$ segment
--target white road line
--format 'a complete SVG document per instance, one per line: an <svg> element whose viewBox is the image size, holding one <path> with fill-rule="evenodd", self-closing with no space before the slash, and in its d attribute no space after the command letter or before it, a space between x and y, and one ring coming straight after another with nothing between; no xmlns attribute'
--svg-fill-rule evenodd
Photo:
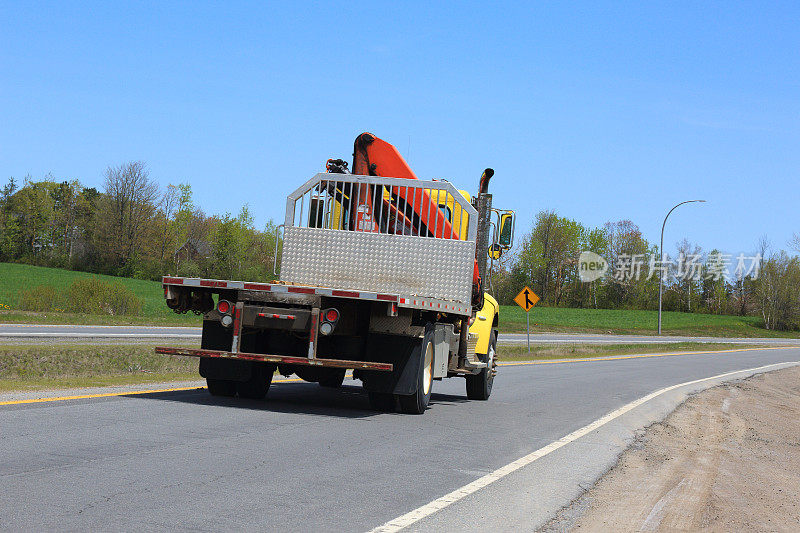
<svg viewBox="0 0 800 533"><path fill-rule="evenodd" d="M7 327L22 327L45 328L115 328L136 329L177 330L187 330L200 331L201 327L181 326L149 326L131 325L127 326L123 325L83 325L61 324L27 324L5 323L0 323L0 328Z"/></svg>
<svg viewBox="0 0 800 533"><path fill-rule="evenodd" d="M685 340L680 340L676 341L671 339L630 339L622 337L618 338L580 338L570 339L543 337L536 337L532 335L531 342L550 343L595 343L608 342L623 343L627 342L634 343L673 343L690 342ZM526 343L527 339L523 336L522 338L501 337L497 340L499 342L503 341L509 343Z"/></svg>
<svg viewBox="0 0 800 533"><path fill-rule="evenodd" d="M12 332L0 332L0 338L12 337L17 338L35 337L48 338L59 338L63 337L70 338L140 338L144 337L149 338L201 338L201 333L61 333L29 332L22 333Z"/></svg>
<svg viewBox="0 0 800 533"><path fill-rule="evenodd" d="M671 339L653 340L620 338L616 339L549 339L537 338L531 337L531 344L646 344L699 343L734 344L793 344L798 341L794 339L708 339L698 338L675 340ZM526 345L526 339L506 338L501 338L497 340L499 345Z"/></svg>
<svg viewBox="0 0 800 533"><path fill-rule="evenodd" d="M734 371L682 383L663 388L625 405L611 412L589 424L544 447L539 449L433 501L409 512L373 529L370 533L387 533L399 531L439 511L497 481L572 442L590 433L639 406L667 392L686 386L745 373L755 373L798 365L800 361L772 364L754 368Z"/></svg>

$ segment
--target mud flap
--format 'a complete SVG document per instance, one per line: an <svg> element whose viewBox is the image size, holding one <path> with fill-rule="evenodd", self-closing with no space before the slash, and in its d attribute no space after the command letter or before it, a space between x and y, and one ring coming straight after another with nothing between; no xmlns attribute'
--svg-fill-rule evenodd
<svg viewBox="0 0 800 533"><path fill-rule="evenodd" d="M202 326L201 349L222 350L229 351L232 343L232 330L221 325L220 321L214 320L204 320Z"/></svg>
<svg viewBox="0 0 800 533"><path fill-rule="evenodd" d="M216 358L201 357L199 363L199 373L203 378L207 378L241 382L249 380L252 373L250 361ZM232 339L232 333L231 329L223 327L219 321L209 320L203 320L203 327L201 345L202 349L217 350L230 350Z"/></svg>
<svg viewBox="0 0 800 533"><path fill-rule="evenodd" d="M391 363L395 366L391 372L360 371L359 374L363 382L363 388L368 391L407 395L415 393L418 387L418 378L419 368L422 363L422 355L423 338L405 336L378 334L370 334L367 339L366 352L367 356L371 361Z"/></svg>
<svg viewBox="0 0 800 533"><path fill-rule="evenodd" d="M249 361L232 359L201 357L199 364L199 372L202 377L207 378L243 382L247 381L251 378L253 362Z"/></svg>
<svg viewBox="0 0 800 533"><path fill-rule="evenodd" d="M447 377L450 352L453 345L457 346L458 336L454 334L454 326L450 324L437 323L434 327L433 334L434 350L433 373L433 378L440 378Z"/></svg>

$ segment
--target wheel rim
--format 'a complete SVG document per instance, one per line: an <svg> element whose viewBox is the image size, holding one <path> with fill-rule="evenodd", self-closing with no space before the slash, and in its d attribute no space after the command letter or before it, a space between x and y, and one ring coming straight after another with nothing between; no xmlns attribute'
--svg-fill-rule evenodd
<svg viewBox="0 0 800 533"><path fill-rule="evenodd" d="M493 368L495 356L495 350L494 346L490 344L488 349L487 356L487 376L489 383L493 380L494 375Z"/></svg>
<svg viewBox="0 0 800 533"><path fill-rule="evenodd" d="M434 348L432 343L428 343L426 348L424 364L423 377L423 391L424 395L429 394L432 384L432 376L433 354Z"/></svg>

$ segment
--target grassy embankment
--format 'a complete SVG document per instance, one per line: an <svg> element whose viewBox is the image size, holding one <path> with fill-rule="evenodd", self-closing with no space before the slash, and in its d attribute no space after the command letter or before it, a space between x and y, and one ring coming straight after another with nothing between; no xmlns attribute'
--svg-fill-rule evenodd
<svg viewBox="0 0 800 533"><path fill-rule="evenodd" d="M567 308L535 307L530 311L531 333L553 332L574 333L595 333L653 335L657 334L657 311L636 310L581 309ZM666 335L733 337L760 337L793 338L800 337L800 332L777 332L760 328L761 318L754 316L737 316L674 312L664 312L662 316L662 331ZM517 306L501 306L500 331L511 333L524 333L526 326L525 312Z"/></svg>
<svg viewBox="0 0 800 533"><path fill-rule="evenodd" d="M155 354L151 345L114 346L53 345L0 345L0 392L93 387L201 379L197 372L198 360L194 358ZM545 361L559 359L587 358L649 353L667 353L742 349L740 345L691 343L673 343L664 345L535 345L530 355L524 347L500 347L499 362L535 360Z"/></svg>
<svg viewBox="0 0 800 533"><path fill-rule="evenodd" d="M0 345L0 391L54 389L117 385L200 379L197 372L198 360L191 357L169 356L154 353L153 345L110 346L57 345Z"/></svg>
<svg viewBox="0 0 800 533"><path fill-rule="evenodd" d="M151 345L82 346L78 345L0 345L0 391L69 388L198 379L196 359L155 354ZM18 290L47 284L62 292L77 278L97 275L57 269L0 263L0 322L14 323L131 325L146 324L192 326L200 324L200 318L192 314L177 315L166 307L160 283L107 276L98 276L102 280L116 282L132 290L143 303L141 316L109 316L53 312L37 313L16 310ZM536 307L531 314L533 332L580 332L652 334L657 314L650 311L626 311L571 309ZM644 353L661 353L731 349L730 344L672 343L664 345L535 345L529 355L525 347L501 347L501 361L582 358ZM676 313L664 313L664 331L668 334L733 336L780 336L757 326L758 318ZM517 306L504 306L501 312L501 332L524 332L525 315Z"/></svg>
<svg viewBox="0 0 800 533"><path fill-rule="evenodd" d="M665 354L695 352L707 352L759 348L764 346L739 344L685 342L680 343L652 344L544 344L532 345L530 354L525 346L500 346L498 350L498 362L537 360L545 361L549 360L574 359L645 354Z"/></svg>
<svg viewBox="0 0 800 533"><path fill-rule="evenodd" d="M105 276L98 276L102 280L117 282L131 289L143 302L141 316L108 316L61 313L57 312L35 313L20 311L17 296L19 288L50 284L58 290L65 290L76 277L89 277L97 275L65 270L6 263L0 263L0 322L13 323L133 325L137 324L189 326L200 324L200 318L190 313L179 315L166 308L160 282ZM535 307L531 312L531 333L548 332L637 334L655 334L657 319L656 311L557 308ZM663 317L663 332L668 335L687 335L733 337L799 337L800 332L773 332L759 326L760 318L753 316L736 316L670 312L664 312ZM502 306L500 326L502 332L521 333L525 331L525 314L518 306Z"/></svg>
<svg viewBox="0 0 800 533"><path fill-rule="evenodd" d="M0 323L58 324L134 325L160 325L191 326L201 324L201 318L191 313L180 315L175 313L166 306L160 282L101 275L57 269L18 264L0 263ZM92 278L93 276L104 281L118 283L130 289L142 302L141 316L116 316L53 312L41 313L20 311L19 293L21 288L31 288L42 285L50 285L60 292L64 292L76 278Z"/></svg>

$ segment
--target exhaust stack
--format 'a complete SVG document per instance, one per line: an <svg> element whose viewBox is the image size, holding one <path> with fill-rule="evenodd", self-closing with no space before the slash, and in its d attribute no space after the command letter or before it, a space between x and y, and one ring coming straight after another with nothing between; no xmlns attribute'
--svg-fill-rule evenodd
<svg viewBox="0 0 800 533"><path fill-rule="evenodd" d="M476 244L476 259L481 280L485 280L487 258L489 242L489 235L491 219L492 195L488 193L488 188L489 182L494 174L494 169L488 168L484 170L481 176L478 195L475 206L478 212L478 218Z"/></svg>

